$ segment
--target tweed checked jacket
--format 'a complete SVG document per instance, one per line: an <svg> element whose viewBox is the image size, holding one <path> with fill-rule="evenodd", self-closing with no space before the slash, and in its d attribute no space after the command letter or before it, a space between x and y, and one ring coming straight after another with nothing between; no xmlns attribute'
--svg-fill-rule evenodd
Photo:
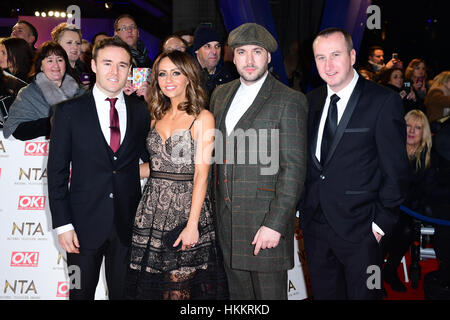
<svg viewBox="0 0 450 320"><path fill-rule="evenodd" d="M216 135L215 154L216 164L214 168L217 233L227 266L243 270L266 272L273 272L292 268L294 264L293 238L294 234L295 209L303 188L306 166L307 99L303 94L289 88L277 80L269 73L256 98L228 136L225 127L225 118L235 94L241 83L239 79L220 86L212 94L210 108L214 113L217 129L221 131L221 136ZM281 233L281 240L276 248L262 250L254 257L254 245L251 244L257 231L263 225ZM270 164L264 157L271 158ZM266 142L267 148L261 147Z"/></svg>

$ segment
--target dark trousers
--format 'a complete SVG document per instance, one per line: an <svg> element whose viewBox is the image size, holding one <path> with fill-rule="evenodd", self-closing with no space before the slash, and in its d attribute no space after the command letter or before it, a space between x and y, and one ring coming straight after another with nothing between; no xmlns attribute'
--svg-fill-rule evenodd
<svg viewBox="0 0 450 320"><path fill-rule="evenodd" d="M435 228L434 245L437 258L439 262L439 270L438 268L439 276L439 281L446 285L450 285L450 226L446 226L436 225Z"/></svg>
<svg viewBox="0 0 450 320"><path fill-rule="evenodd" d="M397 275L397 268L400 264L401 260L408 250L411 244L414 239L413 219L405 213L401 212L399 219L391 233L385 236L383 236L381 241L382 255L383 259L388 255L386 263L384 269L385 272L393 275Z"/></svg>
<svg viewBox="0 0 450 320"><path fill-rule="evenodd" d="M287 292L288 288L287 283L287 270L275 272L265 272L247 271L230 268L225 265L225 269L227 277L230 296L230 300L287 300Z"/></svg>
<svg viewBox="0 0 450 320"><path fill-rule="evenodd" d="M80 288L70 288L69 295L69 300L93 300L95 296L95 292L99 278L101 265L104 257L105 259L105 272L108 291L108 298L111 300L117 300L124 299L125 280L128 264L128 246L123 245L118 237L114 227L110 235L103 245L97 249L84 249L80 247L80 254L67 253L67 262L69 267L74 265L79 267L80 273ZM71 281L71 287L75 284L74 281ZM74 273L68 275L74 277Z"/></svg>
<svg viewBox="0 0 450 320"><path fill-rule="evenodd" d="M381 252L380 247L372 231L361 241L357 243L350 242L340 237L328 223L320 209L310 223L303 231L307 262L310 275L313 294L313 299L324 299L339 300L354 299L372 300L381 298Z"/></svg>

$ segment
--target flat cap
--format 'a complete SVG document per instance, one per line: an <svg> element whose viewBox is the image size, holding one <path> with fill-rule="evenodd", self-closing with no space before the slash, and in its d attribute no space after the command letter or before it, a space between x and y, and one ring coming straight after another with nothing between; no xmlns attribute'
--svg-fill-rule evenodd
<svg viewBox="0 0 450 320"><path fill-rule="evenodd" d="M228 39L228 45L234 49L235 48L245 45L257 45L266 49L267 51L272 52L276 51L278 46L276 41L269 31L261 25L254 23L245 23L236 28L230 32Z"/></svg>

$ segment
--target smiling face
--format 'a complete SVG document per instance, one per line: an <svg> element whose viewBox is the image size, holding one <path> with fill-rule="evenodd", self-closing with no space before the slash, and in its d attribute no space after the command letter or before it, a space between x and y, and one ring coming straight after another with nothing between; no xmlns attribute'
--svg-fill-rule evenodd
<svg viewBox="0 0 450 320"><path fill-rule="evenodd" d="M68 56L69 61L71 65L74 65L77 60L79 59L81 52L81 40L78 33L74 31L66 30L68 31L64 31L60 38L59 37L58 43L63 47L66 52Z"/></svg>
<svg viewBox="0 0 450 320"><path fill-rule="evenodd" d="M356 53L354 49L348 50L344 35L338 32L336 32L325 36L320 36L314 41L313 45L314 57L320 77L327 83L334 92L337 92L346 87L350 83L353 78L353 68L356 58Z"/></svg>
<svg viewBox="0 0 450 320"><path fill-rule="evenodd" d="M265 74L268 69L268 65L271 60L271 54L265 49L259 46L255 45L245 45L239 47L234 50L234 56L233 61L240 76L242 81L247 85L251 85L260 79Z"/></svg>
<svg viewBox="0 0 450 320"><path fill-rule="evenodd" d="M160 62L158 66L158 75L157 73L158 84L162 92L166 96L172 101L172 105L184 101L186 98L186 88L189 82L188 78L184 75L180 69L167 57L164 57Z"/></svg>
<svg viewBox="0 0 450 320"><path fill-rule="evenodd" d="M91 65L92 69L96 74L96 84L100 91L101 91L109 97L116 97L121 92L125 85L131 68L130 60L130 56L126 50L120 47L112 46L107 46L98 50L96 58L92 60Z"/></svg>
<svg viewBox="0 0 450 320"><path fill-rule="evenodd" d="M61 85L61 81L64 76L66 69L65 61L63 57L54 54L50 54L50 55L43 59L41 66L41 71L45 74L47 78L55 83L59 86Z"/></svg>

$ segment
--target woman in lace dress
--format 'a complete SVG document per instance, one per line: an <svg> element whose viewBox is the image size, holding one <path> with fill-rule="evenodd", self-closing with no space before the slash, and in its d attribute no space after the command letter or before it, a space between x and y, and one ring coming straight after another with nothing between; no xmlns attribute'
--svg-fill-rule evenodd
<svg viewBox="0 0 450 320"><path fill-rule="evenodd" d="M211 204L208 192L208 175L214 142L214 117L205 107L207 97L200 84L200 75L192 56L182 52L174 51L161 54L154 63L148 95L152 121L147 143L147 147L150 154L150 162L141 165L141 177L149 177L136 215L133 232L127 291L128 299L227 299L227 288L220 255L216 242Z"/></svg>

